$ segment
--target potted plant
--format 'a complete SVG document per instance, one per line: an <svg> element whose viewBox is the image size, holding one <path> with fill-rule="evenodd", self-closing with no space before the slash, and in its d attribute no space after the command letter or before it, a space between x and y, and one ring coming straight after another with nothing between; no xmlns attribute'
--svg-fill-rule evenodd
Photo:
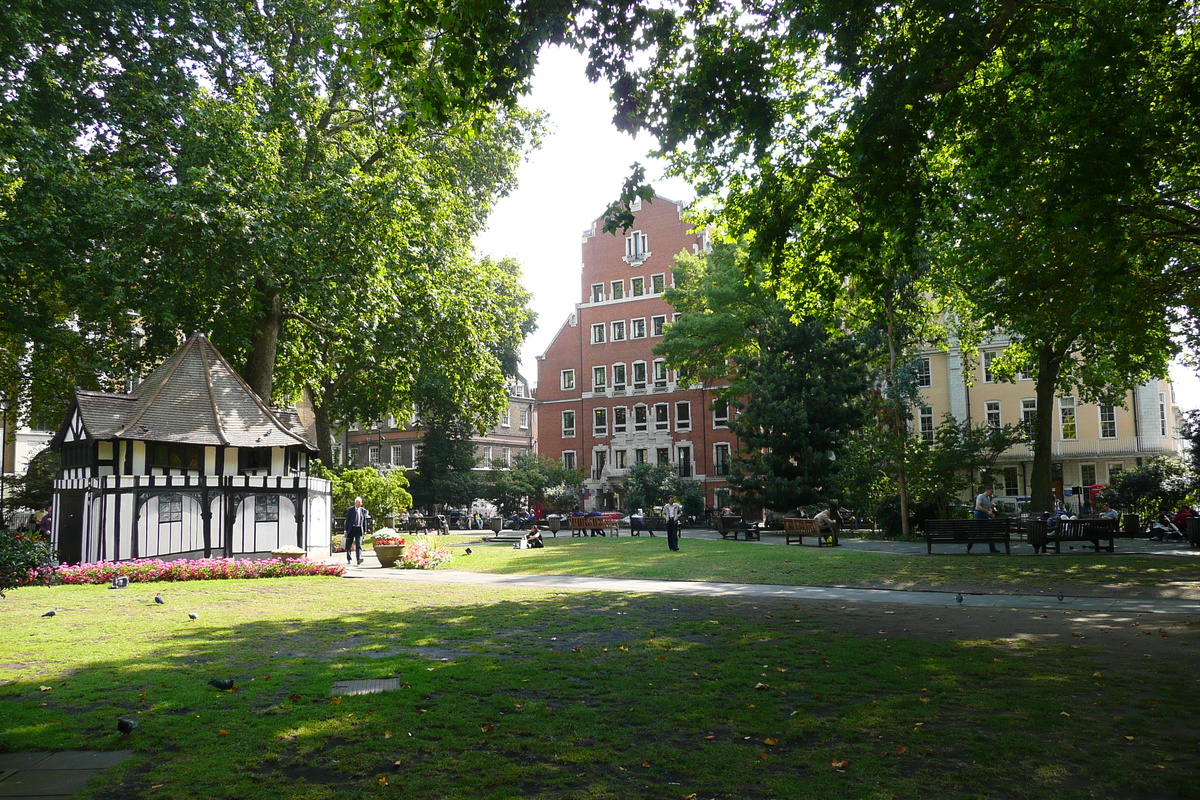
<svg viewBox="0 0 1200 800"><path fill-rule="evenodd" d="M393 530L384 528L380 530L375 537L373 543L373 549L382 567L392 567L404 556L406 549L405 539L396 537Z"/></svg>

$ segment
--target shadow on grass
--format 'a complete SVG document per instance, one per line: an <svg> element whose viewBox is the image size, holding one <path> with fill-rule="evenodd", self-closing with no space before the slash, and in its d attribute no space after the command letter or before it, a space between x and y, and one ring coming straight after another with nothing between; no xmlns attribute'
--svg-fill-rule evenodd
<svg viewBox="0 0 1200 800"><path fill-rule="evenodd" d="M64 608L53 621L0 609L13 634L4 665L24 664L25 676L0 686L0 749L136 748L139 755L110 776L97 797L365 797L396 792L413 797L928 797L985 793L990 796L1083 798L1094 794L1180 796L1196 765L1194 752L1159 764L1194 720L1195 683L1164 678L1150 690L1145 671L1048 638L1063 631L1034 634L1026 619L1008 636L943 632L942 610L882 615L878 608L801 610L789 603L454 587L293 580L171 587L167 609L98 596L99 587L64 587L40 593ZM394 678L403 688L374 696L330 697L335 680ZM135 716L141 725L130 738L115 733L116 716ZM236 691L220 692L205 684L212 678L234 678ZM197 624L180 623L183 608L199 610Z"/></svg>

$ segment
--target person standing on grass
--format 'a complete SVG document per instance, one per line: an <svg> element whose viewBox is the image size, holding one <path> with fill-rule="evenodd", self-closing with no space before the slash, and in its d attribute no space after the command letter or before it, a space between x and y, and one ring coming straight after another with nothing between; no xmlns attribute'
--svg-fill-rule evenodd
<svg viewBox="0 0 1200 800"><path fill-rule="evenodd" d="M995 518L994 495L994 490L991 486L987 486L984 491L976 497L975 505L972 517L976 520L986 520ZM998 549L994 542L989 542L989 551L992 553L999 553ZM971 552L972 544L967 544L966 550L969 554Z"/></svg>
<svg viewBox="0 0 1200 800"><path fill-rule="evenodd" d="M347 563L351 563L351 556L352 548L356 548L357 564L361 565L363 561L362 551L363 537L369 515L363 504L362 497L356 497L353 506L348 509L346 516L344 529L345 533L345 548Z"/></svg>
<svg viewBox="0 0 1200 800"><path fill-rule="evenodd" d="M682 507L678 502L676 497L671 495L668 502L663 508L663 515L666 523L668 546L671 551L679 551L679 526L682 514Z"/></svg>

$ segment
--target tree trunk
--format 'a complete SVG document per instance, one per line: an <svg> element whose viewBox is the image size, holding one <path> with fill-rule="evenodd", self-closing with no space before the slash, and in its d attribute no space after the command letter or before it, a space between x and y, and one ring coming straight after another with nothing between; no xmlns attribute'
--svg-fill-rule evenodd
<svg viewBox="0 0 1200 800"><path fill-rule="evenodd" d="M315 435L318 448L318 456L323 465L331 469L335 467L332 446L332 429L327 402L323 398L320 402L314 400L313 405L315 424Z"/></svg>
<svg viewBox="0 0 1200 800"><path fill-rule="evenodd" d="M1048 344L1037 348L1038 371L1036 386L1036 400L1037 406L1032 446L1033 452L1031 507L1034 512L1053 511L1054 497L1052 487L1053 438L1052 434L1055 419L1054 398L1065 347L1056 348Z"/></svg>
<svg viewBox="0 0 1200 800"><path fill-rule="evenodd" d="M248 355L243 377L249 385L269 406L272 402L273 380L280 332L282 325L282 301L281 292L278 287L267 286L260 278L256 283L256 290L261 299L261 315L255 324L251 349Z"/></svg>

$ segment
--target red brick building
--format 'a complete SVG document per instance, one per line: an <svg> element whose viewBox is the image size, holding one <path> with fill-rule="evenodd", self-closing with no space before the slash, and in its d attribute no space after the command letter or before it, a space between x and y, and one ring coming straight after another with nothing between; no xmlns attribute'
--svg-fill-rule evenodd
<svg viewBox="0 0 1200 800"><path fill-rule="evenodd" d="M582 501L584 509L623 509L622 482L631 466L642 461L673 464L681 476L696 480L703 486L708 506L719 506L736 441L727 427L728 410L722 405L714 409L712 392L704 388L681 389L676 377L652 351L675 314L661 294L671 283L675 256L681 252L701 252L707 247L704 233L690 233L683 206L664 197L634 207L635 223L631 230L617 236L602 233L600 217L583 234L580 301L544 354L538 358L537 419L539 452L587 470Z"/></svg>

